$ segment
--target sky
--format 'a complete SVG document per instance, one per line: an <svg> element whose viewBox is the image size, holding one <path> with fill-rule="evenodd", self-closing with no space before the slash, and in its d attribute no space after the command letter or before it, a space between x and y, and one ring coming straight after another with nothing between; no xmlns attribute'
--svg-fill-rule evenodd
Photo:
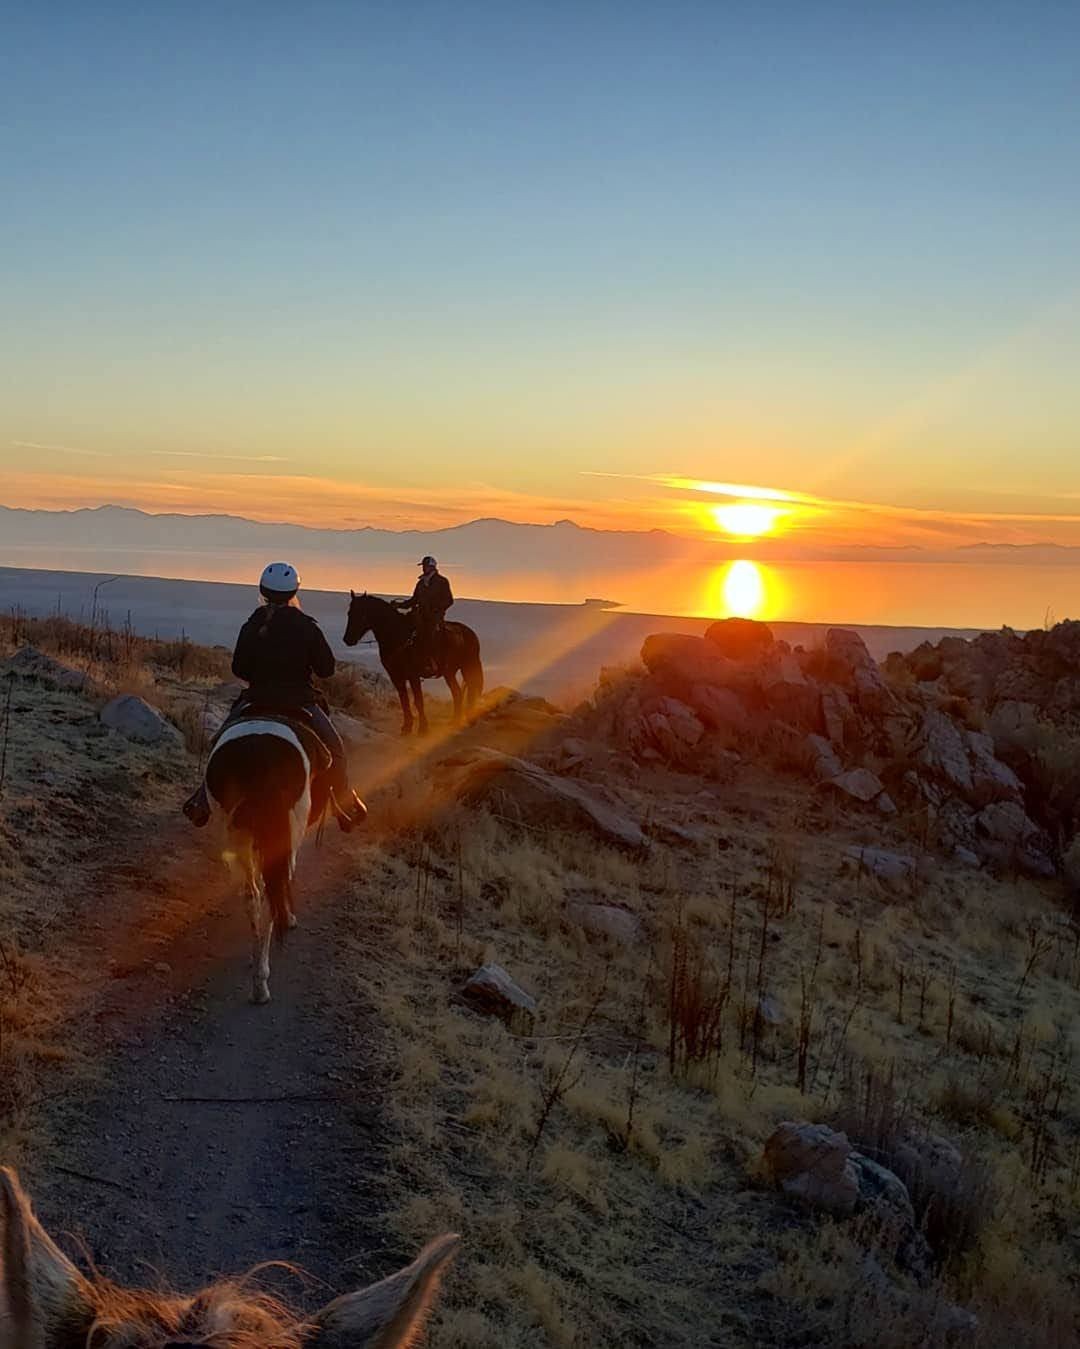
<svg viewBox="0 0 1080 1349"><path fill-rule="evenodd" d="M637 529L723 530L713 507L783 493L768 528L807 539L922 546L985 541L1080 543L1080 7L1063 3L770 3L498 2L83 3L4 4L0 69L0 503L57 508L112 503L337 525L438 526L487 515Z"/></svg>

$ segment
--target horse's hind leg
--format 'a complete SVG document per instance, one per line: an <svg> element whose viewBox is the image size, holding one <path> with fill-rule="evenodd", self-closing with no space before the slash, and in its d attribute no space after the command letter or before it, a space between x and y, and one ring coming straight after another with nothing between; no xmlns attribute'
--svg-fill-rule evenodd
<svg viewBox="0 0 1080 1349"><path fill-rule="evenodd" d="M461 723L463 708L463 691L453 671L448 671L445 676L445 680L449 688L453 701L453 719L455 723Z"/></svg>
<svg viewBox="0 0 1080 1349"><path fill-rule="evenodd" d="M272 924L268 905L265 901L260 881L253 868L248 873L246 888L252 943L252 1001L256 1004L266 1004L269 1000L269 953Z"/></svg>

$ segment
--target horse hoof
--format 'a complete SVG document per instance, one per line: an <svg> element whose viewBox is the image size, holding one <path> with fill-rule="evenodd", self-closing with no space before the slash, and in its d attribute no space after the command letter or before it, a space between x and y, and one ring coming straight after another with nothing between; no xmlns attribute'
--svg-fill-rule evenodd
<svg viewBox="0 0 1080 1349"><path fill-rule="evenodd" d="M254 987L252 994L252 1003L255 1005L264 1005L270 1002L270 994L268 985L258 985Z"/></svg>
<svg viewBox="0 0 1080 1349"><path fill-rule="evenodd" d="M428 736L430 729L427 723L422 723L419 728L418 735L423 736Z"/></svg>
<svg viewBox="0 0 1080 1349"><path fill-rule="evenodd" d="M288 916L287 926L289 930L295 929L298 925L298 921L295 913L290 912Z"/></svg>
<svg viewBox="0 0 1080 1349"><path fill-rule="evenodd" d="M400 735L404 738L412 735L412 725L404 725L401 730Z"/></svg>

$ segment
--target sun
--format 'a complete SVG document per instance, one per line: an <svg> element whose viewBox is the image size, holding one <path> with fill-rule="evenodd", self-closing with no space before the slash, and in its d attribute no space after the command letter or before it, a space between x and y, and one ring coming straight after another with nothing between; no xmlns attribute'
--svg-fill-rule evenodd
<svg viewBox="0 0 1080 1349"><path fill-rule="evenodd" d="M759 537L772 531L778 519L785 512L775 507L759 503L745 502L737 502L711 507L711 513L718 527L731 535L741 538Z"/></svg>

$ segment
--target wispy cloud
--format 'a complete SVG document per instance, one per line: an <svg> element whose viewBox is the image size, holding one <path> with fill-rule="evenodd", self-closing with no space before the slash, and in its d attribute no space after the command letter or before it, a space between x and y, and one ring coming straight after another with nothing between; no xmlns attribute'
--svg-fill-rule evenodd
<svg viewBox="0 0 1080 1349"><path fill-rule="evenodd" d="M21 440L13 440L9 443L15 447L30 449L40 451L58 452L75 456L95 458L110 458L114 456L109 452L69 446L60 444L33 442Z"/></svg>
<svg viewBox="0 0 1080 1349"><path fill-rule="evenodd" d="M292 462L288 458L274 455L250 455L184 451L156 450L148 452L151 456L160 457L190 459L206 461L241 462L276 464Z"/></svg>

